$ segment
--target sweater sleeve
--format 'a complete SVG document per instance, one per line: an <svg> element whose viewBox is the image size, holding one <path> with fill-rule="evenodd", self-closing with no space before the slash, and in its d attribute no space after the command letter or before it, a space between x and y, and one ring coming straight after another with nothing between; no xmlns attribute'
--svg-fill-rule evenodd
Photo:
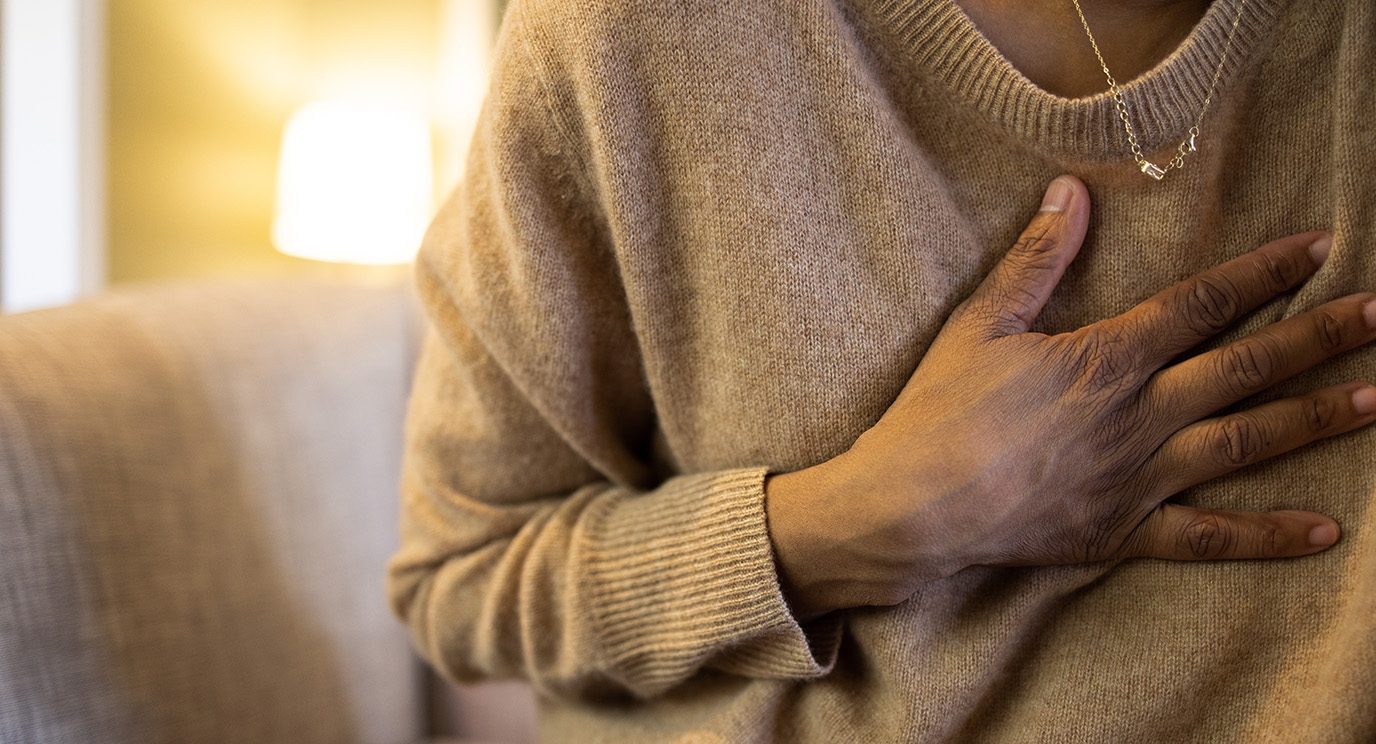
<svg viewBox="0 0 1376 744"><path fill-rule="evenodd" d="M498 38L491 81L470 146L464 178L428 230L414 268L415 285L428 321L408 408L402 479L401 545L387 564L386 589L392 611L405 621L418 653L448 679L524 678L546 696L658 695L705 667L754 678L805 679L827 674L836 659L841 619L834 614L801 625L791 614L780 589L764 512L764 464L656 477L656 417L606 221L565 119L557 115L519 20L508 17Z"/></svg>

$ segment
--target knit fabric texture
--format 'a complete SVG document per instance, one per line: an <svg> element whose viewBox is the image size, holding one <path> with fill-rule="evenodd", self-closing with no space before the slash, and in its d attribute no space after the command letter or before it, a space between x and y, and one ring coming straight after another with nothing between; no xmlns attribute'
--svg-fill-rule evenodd
<svg viewBox="0 0 1376 744"><path fill-rule="evenodd" d="M1128 561L1036 568L973 567L927 585L899 606L856 608L800 624L781 595L764 510L764 476L801 469L843 453L895 400L948 315L1006 252L1059 172L1079 175L1094 200L1087 241L1032 330L1057 334L1124 312L1164 287L1284 235L1326 227L1336 234L1330 258L1316 275L1195 350L1214 348L1348 293L1376 289L1373 208L1376 204L1376 10L1371 2L1247 0L1198 143L1185 167L1157 183L1136 170L1109 94L1069 99L1048 94L1015 70L952 0L760 0L746 1L514 0L502 22L491 80L460 185L429 229L413 274L430 323L412 390L402 481L402 545L388 564L387 595L423 657L449 679L524 678L540 692L541 732L551 742L821 742L1376 742L1376 428L1340 435L1184 491L1179 502L1230 510L1308 509L1331 514L1344 528L1341 543L1317 556L1276 561ZM1146 156L1164 164L1201 106L1240 0L1216 0L1174 53L1122 88ZM1222 413L1356 379L1376 380L1376 348L1342 354Z"/></svg>

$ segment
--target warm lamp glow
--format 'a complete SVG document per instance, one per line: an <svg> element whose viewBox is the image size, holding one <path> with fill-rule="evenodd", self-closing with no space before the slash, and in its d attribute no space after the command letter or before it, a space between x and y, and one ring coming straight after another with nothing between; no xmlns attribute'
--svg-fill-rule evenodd
<svg viewBox="0 0 1376 744"><path fill-rule="evenodd" d="M433 169L429 125L423 116L401 110L344 102L327 101L308 104L291 117L284 132L279 166L276 214L271 233L275 246L285 254L318 260L362 264L404 263L413 259L433 209Z"/></svg>

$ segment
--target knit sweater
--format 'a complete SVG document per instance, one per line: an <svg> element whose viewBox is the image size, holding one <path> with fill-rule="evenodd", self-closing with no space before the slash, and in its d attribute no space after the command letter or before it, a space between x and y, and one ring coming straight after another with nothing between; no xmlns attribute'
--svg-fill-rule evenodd
<svg viewBox="0 0 1376 744"><path fill-rule="evenodd" d="M1307 509L1333 515L1345 530L1339 545L1311 557L1265 561L1119 561L1056 567L969 567L891 607L855 607L800 624L781 593L764 507L764 476L804 468L843 453L895 400L947 316L1012 245L1054 175L1070 171L1087 183L1094 205L1087 240L1032 330L1058 334L1125 311L1163 287L1286 234L1330 227L1336 240L1320 272L1197 349L1213 348L1347 293L1376 289L1376 85L1376 13L1371 2L1247 0L1198 143L1184 168L1154 182L1135 168L1110 96L1061 99L1022 77L951 0L514 0L498 36L494 69L461 184L433 221L413 272L430 323L413 385L402 482L402 543L387 567L387 595L421 655L450 680L525 678L539 691L542 736L556 742L1033 742L1376 742L1376 428L1330 438L1184 491L1179 502L1232 510ZM1170 56L1122 88L1143 150L1158 163L1168 160L1201 106L1238 1L1218 0ZM1356 379L1376 380L1376 349L1363 347L1302 373L1229 410Z"/></svg>

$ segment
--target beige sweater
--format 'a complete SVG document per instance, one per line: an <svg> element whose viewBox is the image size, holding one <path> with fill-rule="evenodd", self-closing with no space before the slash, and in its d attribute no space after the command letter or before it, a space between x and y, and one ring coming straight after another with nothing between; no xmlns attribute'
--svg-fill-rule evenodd
<svg viewBox="0 0 1376 744"><path fill-rule="evenodd" d="M1346 532L1337 547L1313 557L1279 561L1177 563L1151 560L1046 568L970 568L892 608L854 608L799 627L780 594L763 507L763 475L800 469L845 451L892 403L946 317L1011 245L1056 173L1079 174L1095 199L1088 240L1034 329L1060 333L1128 309L1158 289L1284 234L1329 226L1337 233L1330 259L1308 284L1267 304L1205 349L1350 292L1376 289L1376 11L1368 0L1248 0L1194 159L1159 183L1135 170L1109 97L1066 100L1045 93L1015 71L950 0L515 0L500 31L495 70L462 185L432 225L414 272L432 326L415 380L405 460L403 545L388 566L388 596L423 656L451 679L525 677L541 692L541 727L548 741L1376 742L1376 428L1333 438L1184 492L1183 502L1232 509L1311 509L1334 515ZM1144 148L1160 163L1186 133L1218 58L1237 0L1218 0L1177 52L1124 89ZM1376 374L1376 348L1361 349L1283 383L1245 405Z"/></svg>

